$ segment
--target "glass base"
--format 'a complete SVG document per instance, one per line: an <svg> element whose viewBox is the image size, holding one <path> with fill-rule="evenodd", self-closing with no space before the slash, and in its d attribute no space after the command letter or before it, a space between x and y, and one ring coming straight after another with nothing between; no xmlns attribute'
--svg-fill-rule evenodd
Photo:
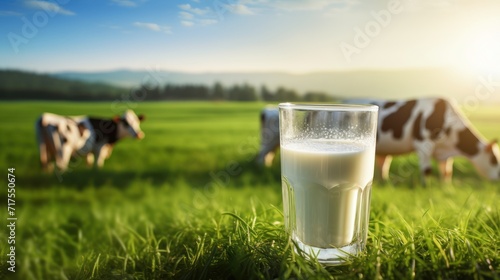
<svg viewBox="0 0 500 280"><path fill-rule="evenodd" d="M317 259L319 263L330 266L346 264L350 258L360 253L363 249L361 245L356 243L348 245L338 248L321 248L310 246L305 244L295 237L294 239L297 244L296 252L300 254L300 253L304 253L306 257L313 257Z"/></svg>

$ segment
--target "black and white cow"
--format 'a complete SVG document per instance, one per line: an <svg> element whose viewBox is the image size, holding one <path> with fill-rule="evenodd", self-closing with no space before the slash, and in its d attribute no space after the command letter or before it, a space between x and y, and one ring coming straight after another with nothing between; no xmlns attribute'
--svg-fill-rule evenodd
<svg viewBox="0 0 500 280"><path fill-rule="evenodd" d="M67 170L71 157L85 157L88 165L93 165L97 167L102 167L105 159L110 157L114 144L119 140L128 137L139 139L145 138L140 126L140 122L144 119L143 115L137 116L132 110L128 110L121 116L116 116L111 119L98 118L85 116L63 116L50 113L43 113L36 122L36 128L37 140L39 148L40 161L43 169L47 171L51 169L50 162L54 161L57 168L62 171Z"/></svg>
<svg viewBox="0 0 500 280"><path fill-rule="evenodd" d="M342 103L358 103L373 104L379 106L379 114L376 153L376 160L383 179L388 179L392 156L417 152L421 174L428 175L431 171L431 159L436 159L439 163L439 169L443 179L449 181L452 175L453 156L462 156L469 159L481 175L491 180L500 180L500 150L496 140L488 142L478 133L460 111L447 100L439 98L421 98L423 99L389 101L368 99L346 100ZM261 149L257 159L259 163L269 165L272 161L277 146L274 141L279 141L279 130L274 126L266 126L276 122L266 118L278 119L278 114L265 109L262 113L263 119L261 123L263 132Z"/></svg>

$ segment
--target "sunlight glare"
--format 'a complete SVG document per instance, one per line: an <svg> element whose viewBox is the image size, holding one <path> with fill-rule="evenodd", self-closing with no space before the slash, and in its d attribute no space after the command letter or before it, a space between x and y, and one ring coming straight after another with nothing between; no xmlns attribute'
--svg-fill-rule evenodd
<svg viewBox="0 0 500 280"><path fill-rule="evenodd" d="M500 34L491 30L481 30L470 37L468 44L466 47L464 55L466 66L468 70L479 74L500 74Z"/></svg>

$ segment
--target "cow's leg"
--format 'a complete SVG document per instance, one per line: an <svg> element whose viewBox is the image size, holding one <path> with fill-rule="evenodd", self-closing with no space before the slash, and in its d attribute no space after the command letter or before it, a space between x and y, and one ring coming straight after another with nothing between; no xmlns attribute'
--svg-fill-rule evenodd
<svg viewBox="0 0 500 280"><path fill-rule="evenodd" d="M453 158L450 157L450 158L444 160L440 160L439 163L439 168L442 180L447 183L451 183L452 176L453 170Z"/></svg>
<svg viewBox="0 0 500 280"><path fill-rule="evenodd" d="M257 156L256 160L259 165L265 165L265 159L268 152L269 154L269 151L263 150L263 149L262 147L258 155Z"/></svg>
<svg viewBox="0 0 500 280"><path fill-rule="evenodd" d="M432 174L432 155L434 151L434 147L435 147L434 143L430 141L423 141L421 142L415 142L414 145L419 161L419 166L422 185L426 185L425 179L426 177L427 176Z"/></svg>
<svg viewBox="0 0 500 280"><path fill-rule="evenodd" d="M54 170L55 160L55 153L53 149L54 148L51 148L50 144L46 142L44 142L43 153L44 153L44 157L43 161L41 158L42 166L42 170L43 170L48 173L50 173Z"/></svg>
<svg viewBox="0 0 500 280"><path fill-rule="evenodd" d="M390 167L392 160L392 156L388 155L377 155L376 158L376 165L379 170L379 174L381 179L385 181L389 180L389 173Z"/></svg>
<svg viewBox="0 0 500 280"><path fill-rule="evenodd" d="M61 157L57 163L58 167L61 171L66 171L68 167L71 158L72 152L72 147L68 144L63 144L62 150L61 148L62 153Z"/></svg>
<svg viewBox="0 0 500 280"><path fill-rule="evenodd" d="M46 161L45 162L45 167L46 172L51 173L54 169L56 157L56 150L53 141L51 137L49 137L49 132L45 126L44 128L43 143L44 147L44 151L45 155L44 156ZM42 164L42 169L43 167L43 162Z"/></svg>
<svg viewBox="0 0 500 280"><path fill-rule="evenodd" d="M279 146L279 143L275 143L275 145L271 150L265 157L265 166L269 167L271 166L274 159Z"/></svg>
<svg viewBox="0 0 500 280"><path fill-rule="evenodd" d="M105 145L99 145L101 146L97 147L95 154L95 165L93 166L100 168L103 166L104 162L108 155L109 151L109 145L107 144L103 144Z"/></svg>
<svg viewBox="0 0 500 280"><path fill-rule="evenodd" d="M44 135L42 123L42 117L41 117L36 121L35 126L35 128L36 138L39 150L39 158L42 170L43 171L47 171L47 165L48 161L47 156L47 151L46 144L44 140Z"/></svg>
<svg viewBox="0 0 500 280"><path fill-rule="evenodd" d="M63 170L65 169L64 164L64 149L60 134L57 129L57 127L52 126L48 126L48 128L49 140L53 146L52 148L53 150L53 155L55 159L55 164L59 169Z"/></svg>
<svg viewBox="0 0 500 280"><path fill-rule="evenodd" d="M92 153L88 153L86 156L86 160L87 166L88 166L90 167L94 165L94 159L95 161L94 154Z"/></svg>
<svg viewBox="0 0 500 280"><path fill-rule="evenodd" d="M71 156L73 153L73 147L67 143L64 143L60 149L59 154L60 152L59 158L56 159L56 164L58 169L62 171L66 171L67 170L69 165L69 161L71 160Z"/></svg>
<svg viewBox="0 0 500 280"><path fill-rule="evenodd" d="M39 151L40 163L43 171L47 171L47 166L48 162L47 153L46 144L42 142L43 143L39 143Z"/></svg>
<svg viewBox="0 0 500 280"><path fill-rule="evenodd" d="M106 146L108 146L107 150L106 159L109 159L112 153L113 149L113 145L109 144Z"/></svg>
<svg viewBox="0 0 500 280"><path fill-rule="evenodd" d="M48 153L47 146L41 135L39 136L37 135L39 151L39 157L42 170L42 171L47 172L48 170Z"/></svg>
<svg viewBox="0 0 500 280"><path fill-rule="evenodd" d="M265 156L264 161L265 166L269 167L271 166L276 153L275 151L271 151Z"/></svg>
<svg viewBox="0 0 500 280"><path fill-rule="evenodd" d="M256 160L259 165L265 165L265 159L267 155L270 151L268 147L261 147L261 148L258 155L257 156Z"/></svg>
<svg viewBox="0 0 500 280"><path fill-rule="evenodd" d="M40 163L41 165L42 171L48 173L52 172L53 168L53 165L49 163L51 163L52 157L50 156L50 152L47 146L47 143L43 142L39 144L39 147Z"/></svg>
<svg viewBox="0 0 500 280"><path fill-rule="evenodd" d="M268 143L264 145L262 145L261 150L258 155L257 158L257 162L262 165L269 166L267 167L271 166L273 160L275 156L276 151L279 146L279 140L277 141L272 142L274 143Z"/></svg>

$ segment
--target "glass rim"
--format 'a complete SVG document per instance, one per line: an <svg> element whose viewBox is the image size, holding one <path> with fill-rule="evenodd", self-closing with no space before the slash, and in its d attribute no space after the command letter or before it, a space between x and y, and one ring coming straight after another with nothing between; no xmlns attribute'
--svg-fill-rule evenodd
<svg viewBox="0 0 500 280"><path fill-rule="evenodd" d="M380 109L377 105L369 104L361 104L363 103L355 104L333 103L309 103L311 104L305 103L293 103L287 102L285 103L279 103L278 107L281 109L303 110L314 111L363 111L376 112Z"/></svg>

